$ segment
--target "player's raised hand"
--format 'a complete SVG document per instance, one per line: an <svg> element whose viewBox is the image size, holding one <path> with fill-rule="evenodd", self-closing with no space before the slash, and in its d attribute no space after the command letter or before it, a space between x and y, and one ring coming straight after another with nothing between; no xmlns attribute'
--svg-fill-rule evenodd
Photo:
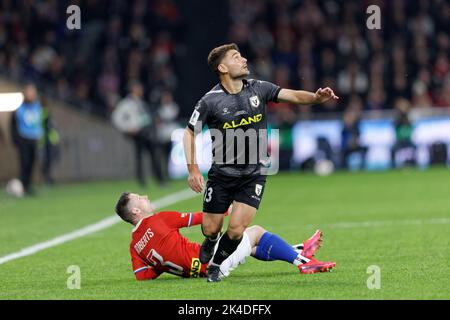
<svg viewBox="0 0 450 320"><path fill-rule="evenodd" d="M189 185L191 189L197 193L201 193L203 191L204 179L203 174L202 176L201 172L197 169L189 173L188 182Z"/></svg>
<svg viewBox="0 0 450 320"><path fill-rule="evenodd" d="M332 89L328 87L325 88L319 88L316 92L315 94L317 103L323 103L331 99L335 99L336 100L340 98L336 95L334 93Z"/></svg>

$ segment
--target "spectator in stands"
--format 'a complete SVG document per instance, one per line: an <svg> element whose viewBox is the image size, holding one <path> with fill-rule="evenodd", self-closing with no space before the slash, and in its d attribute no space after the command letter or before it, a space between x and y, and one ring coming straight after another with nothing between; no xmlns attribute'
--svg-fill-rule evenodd
<svg viewBox="0 0 450 320"><path fill-rule="evenodd" d="M384 90L380 87L378 88L372 88L369 93L367 99L366 109L369 110L382 110L386 108L385 103L386 96Z"/></svg>
<svg viewBox="0 0 450 320"><path fill-rule="evenodd" d="M156 176L158 183L163 184L163 180L162 173L158 164L155 123L152 115L148 107L143 98L144 94L143 87L141 83L134 81L129 84L129 93L127 97L119 101L112 114L112 121L116 128L117 128L128 137L132 139L135 147L136 173L137 179L141 186L146 186L146 176L142 164L144 151L148 152L151 158L151 163L152 173Z"/></svg>
<svg viewBox="0 0 450 320"><path fill-rule="evenodd" d="M450 33L448 19L450 2L443 1L379 1L383 13L382 30L370 30L365 27L367 1L330 1L229 0L230 27L226 31L254 63L255 77L274 82L279 65L287 65L289 70L289 83L307 90L330 77L335 79L343 102L356 93L365 98L373 92L371 98L382 102L371 102L377 110L382 106L392 109L395 98L401 96L413 102L413 106L446 106L448 97L445 80L450 73ZM12 80L33 78L51 88L59 98L73 102L99 115L108 116L110 109L127 90L126 84L134 78L143 83L145 88L168 87L176 96L178 92L178 57L189 55L178 48L183 48L183 38L179 37L183 15L176 0L158 0L152 1L132 0L128 2L120 1L88 1L83 16L83 32L69 32L60 28L66 20L64 1L0 1L0 69ZM423 70L428 70L430 80L425 87L413 89L424 74ZM306 115L329 110L305 106L300 109Z"/></svg>
<svg viewBox="0 0 450 320"><path fill-rule="evenodd" d="M348 68L345 69L338 74L338 78L337 82L339 91L347 95L354 93L361 94L365 94L367 91L369 85L368 80L367 74L363 71L361 69L359 65L356 61L349 62Z"/></svg>
<svg viewBox="0 0 450 320"><path fill-rule="evenodd" d="M396 169L397 165L396 160L396 155L398 151L408 148L412 150L413 154L410 158L415 159L414 155L417 147L413 144L412 140L413 126L409 118L409 113L410 105L409 101L403 98L398 98L395 103L395 107L397 114L394 122L396 141L392 148L391 153L391 166Z"/></svg>
<svg viewBox="0 0 450 320"><path fill-rule="evenodd" d="M433 105L433 103L430 92L428 90L425 84L421 83L418 83L413 89L412 106L415 108L431 108Z"/></svg>
<svg viewBox="0 0 450 320"><path fill-rule="evenodd" d="M450 107L450 74L449 74L444 82L443 86L442 87L438 92L438 93L436 101L436 106L441 107Z"/></svg>
<svg viewBox="0 0 450 320"><path fill-rule="evenodd" d="M34 84L27 84L24 88L24 101L20 106L13 114L11 118L11 135L18 152L18 156L20 160L20 179L24 188L25 194L29 195L33 195L34 191L32 187L32 180L33 168L36 160L37 148L37 144L42 135L42 128L41 124L42 118L42 108L38 98L37 90Z"/></svg>
<svg viewBox="0 0 450 320"><path fill-rule="evenodd" d="M360 130L359 126L360 118L360 109L353 107L350 104L344 113L343 118L343 127L341 135L341 164L344 169L350 168L349 157L355 153L360 155L359 169L363 169L365 166L366 155L368 148L362 145L360 139Z"/></svg>
<svg viewBox="0 0 450 320"><path fill-rule="evenodd" d="M162 93L160 104L157 110L157 136L161 151L158 156L163 175L165 181L169 179L169 172L168 167L172 146L172 133L181 126L177 123L177 119L179 112L179 106L173 99L172 93L167 90Z"/></svg>

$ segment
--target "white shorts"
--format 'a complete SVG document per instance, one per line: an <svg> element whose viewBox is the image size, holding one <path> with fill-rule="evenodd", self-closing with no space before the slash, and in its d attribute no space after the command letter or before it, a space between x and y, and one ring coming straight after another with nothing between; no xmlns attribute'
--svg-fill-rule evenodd
<svg viewBox="0 0 450 320"><path fill-rule="evenodd" d="M227 277L230 273L233 270L239 265L245 263L245 258L251 255L252 249L249 237L245 231L243 237L240 243L235 251L225 260L224 260L220 266L220 269L224 277ZM216 245L214 252L217 250L218 245Z"/></svg>

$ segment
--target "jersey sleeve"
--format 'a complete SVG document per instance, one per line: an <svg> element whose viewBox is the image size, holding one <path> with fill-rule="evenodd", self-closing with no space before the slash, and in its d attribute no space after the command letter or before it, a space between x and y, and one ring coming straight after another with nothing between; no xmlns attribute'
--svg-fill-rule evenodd
<svg viewBox="0 0 450 320"><path fill-rule="evenodd" d="M261 95L267 102L271 101L274 102L278 102L278 95L281 90L281 87L270 82L264 81L258 81L258 89Z"/></svg>
<svg viewBox="0 0 450 320"><path fill-rule="evenodd" d="M187 127L192 130L192 131L197 132L201 131L203 127L207 122L208 121L208 117L209 109L204 99L205 98L201 98L197 103L188 123Z"/></svg>
<svg viewBox="0 0 450 320"><path fill-rule="evenodd" d="M133 271L136 278L136 280L149 280L156 279L161 273L156 270L151 266L150 266L138 255L134 249L134 248L130 247L130 251Z"/></svg>
<svg viewBox="0 0 450 320"><path fill-rule="evenodd" d="M169 227L178 229L185 227L190 227L196 225L201 224L203 216L203 212L190 212L184 213L172 211L170 212L163 212L159 213Z"/></svg>

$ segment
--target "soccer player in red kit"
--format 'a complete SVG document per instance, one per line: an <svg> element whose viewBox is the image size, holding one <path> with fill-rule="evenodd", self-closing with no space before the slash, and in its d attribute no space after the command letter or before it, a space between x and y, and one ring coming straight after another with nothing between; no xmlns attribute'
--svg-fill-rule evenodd
<svg viewBox="0 0 450 320"><path fill-rule="evenodd" d="M143 280L154 279L165 272L184 277L204 277L207 273L207 264L202 264L199 259L200 245L190 241L179 233L180 228L202 224L203 212L185 213L170 211L154 213L155 208L146 196L125 192L120 196L115 209L117 214L125 221L134 225L130 247L133 271L137 280ZM251 255L260 260L268 261L283 260L296 265L301 273L312 273L328 271L335 266L335 262L321 262L312 258L320 246L321 234L319 230L309 239L302 244L290 246L279 237L268 232L260 226L252 226L245 231L243 240L236 251L221 264L221 277L228 276L230 272L240 264L244 263L246 257Z"/></svg>

